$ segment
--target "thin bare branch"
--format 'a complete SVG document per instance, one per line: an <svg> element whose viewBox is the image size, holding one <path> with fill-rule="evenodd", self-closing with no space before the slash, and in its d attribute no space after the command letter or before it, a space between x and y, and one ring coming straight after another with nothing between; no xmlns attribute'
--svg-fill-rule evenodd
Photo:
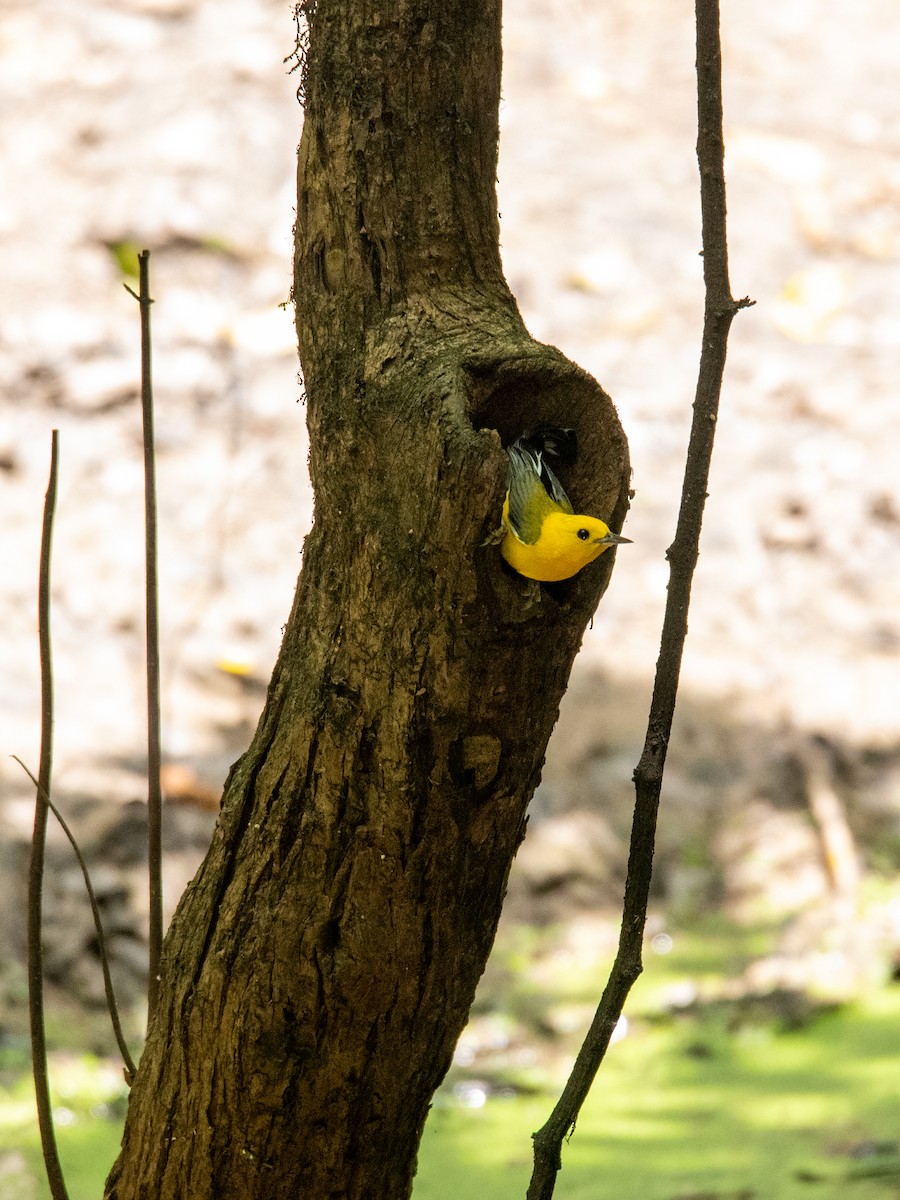
<svg viewBox="0 0 900 1200"><path fill-rule="evenodd" d="M44 506L40 558L38 607L41 680L41 744L29 873L28 908L28 981L32 1063L43 1158L53 1200L69 1200L56 1145L48 1076L43 994L42 908L48 803L52 772L54 701L50 623L50 573L53 525L55 516L58 472L58 430L53 429L51 440L51 464Z"/></svg>
<svg viewBox="0 0 900 1200"><path fill-rule="evenodd" d="M126 285L126 290L139 301L141 322L141 387L145 489L146 649L148 740L148 837L149 917L148 1023L152 1020L156 1005L163 934L161 754L160 715L160 662L159 647L157 517L150 308L153 302L149 292L149 250L139 253L139 295Z"/></svg>
<svg viewBox="0 0 900 1200"><path fill-rule="evenodd" d="M117 1043L124 1062L127 1082L131 1084L136 1068L124 1037L110 972L106 940L98 903L87 865L74 834L58 808L23 761L17 755L11 755L28 776L37 789L44 802L55 817L72 847L81 868L92 911L100 956L108 1009Z"/></svg>
<svg viewBox="0 0 900 1200"><path fill-rule="evenodd" d="M687 618L693 576L699 553L699 544L730 326L735 313L751 301L732 299L728 275L722 110L719 0L696 0L698 107L698 141L706 298L702 348L679 515L674 540L668 551L670 576L660 649L644 747L634 774L636 795L619 944L613 968L590 1027L564 1089L547 1123L534 1135L534 1168L526 1200L550 1200L561 1165L562 1142L574 1129L581 1108L607 1050L632 985L643 969L641 954L652 869L659 800L687 630Z"/></svg>

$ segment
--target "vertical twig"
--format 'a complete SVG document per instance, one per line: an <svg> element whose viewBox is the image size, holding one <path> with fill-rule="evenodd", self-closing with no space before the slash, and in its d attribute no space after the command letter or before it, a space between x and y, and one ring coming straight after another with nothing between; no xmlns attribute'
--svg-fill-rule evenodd
<svg viewBox="0 0 900 1200"><path fill-rule="evenodd" d="M719 0L696 0L698 115L698 158L700 171L704 269L706 293L702 348L676 535L667 553L671 573L644 749L634 774L636 796L619 942L615 962L589 1030L562 1093L546 1124L534 1136L534 1168L526 1200L551 1200L561 1163L562 1142L571 1131L608 1047L630 989L642 970L641 954L652 869L658 808L665 760L673 719L687 625L691 586L699 552L699 542L730 327L735 312L751 303L747 298L736 302L731 295L728 273L722 111Z"/></svg>
<svg viewBox="0 0 900 1200"><path fill-rule="evenodd" d="M41 683L41 741L29 875L27 938L28 942L28 982L32 1064L39 1126L44 1162L53 1200L69 1200L56 1145L49 1088L43 999L42 894L49 798L52 772L54 706L50 622L50 574L52 535L56 504L58 468L58 429L52 431L50 472L44 506L40 558L38 609Z"/></svg>
<svg viewBox="0 0 900 1200"><path fill-rule="evenodd" d="M29 777L49 810L54 815L73 849L82 872L92 912L97 939L108 1009L115 1037L123 1059L126 1081L131 1084L136 1068L125 1040L111 977L105 933L103 929L99 906L90 876L88 867L74 834L58 808L26 765L17 755L12 757Z"/></svg>
<svg viewBox="0 0 900 1200"><path fill-rule="evenodd" d="M126 285L126 289L139 301L141 324L141 390L145 487L146 639L148 744L148 836L149 916L148 1023L152 1020L158 994L159 972L163 935L162 884L162 826L159 641L157 547L157 517L151 351L149 275L149 250L139 253L139 296Z"/></svg>

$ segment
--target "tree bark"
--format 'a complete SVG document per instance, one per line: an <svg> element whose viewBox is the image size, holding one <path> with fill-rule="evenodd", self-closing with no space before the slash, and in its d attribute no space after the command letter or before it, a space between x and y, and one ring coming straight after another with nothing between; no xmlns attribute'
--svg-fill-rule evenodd
<svg viewBox="0 0 900 1200"><path fill-rule="evenodd" d="M505 489L504 440L548 421L577 429L582 454L564 483L577 506L620 527L627 506L628 452L613 407L598 384L554 349L530 340L501 272L495 190L500 72L499 0L318 0L307 5L306 117L300 146L294 295L307 397L315 518L280 655L254 742L229 775L213 845L178 909L165 943L158 1005L132 1092L122 1151L107 1184L107 1200L322 1200L333 1197L398 1200L410 1193L419 1139L434 1090L447 1070L493 940L508 873L575 653L613 567L611 552L564 584L540 587L510 572L493 543Z"/></svg>

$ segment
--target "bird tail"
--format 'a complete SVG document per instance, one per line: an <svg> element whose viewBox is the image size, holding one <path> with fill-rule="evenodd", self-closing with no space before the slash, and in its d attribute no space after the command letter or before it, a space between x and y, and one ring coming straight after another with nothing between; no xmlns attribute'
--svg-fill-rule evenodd
<svg viewBox="0 0 900 1200"><path fill-rule="evenodd" d="M574 429L551 426L541 426L532 432L524 435L517 439L515 444L524 449L541 456L546 455L557 460L565 466L571 466L577 458L578 447L577 436Z"/></svg>

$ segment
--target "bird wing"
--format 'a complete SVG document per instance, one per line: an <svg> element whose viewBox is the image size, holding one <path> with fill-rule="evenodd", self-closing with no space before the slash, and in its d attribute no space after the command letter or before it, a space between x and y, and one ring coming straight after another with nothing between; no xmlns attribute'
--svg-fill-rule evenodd
<svg viewBox="0 0 900 1200"><path fill-rule="evenodd" d="M574 509L556 475L541 455L540 462L540 479L552 499L568 514L573 514Z"/></svg>
<svg viewBox="0 0 900 1200"><path fill-rule="evenodd" d="M574 510L560 482L544 460L542 452L528 445L523 438L508 447L508 520L513 533L523 542L533 545L539 539L544 520L549 513L561 510L571 514Z"/></svg>

